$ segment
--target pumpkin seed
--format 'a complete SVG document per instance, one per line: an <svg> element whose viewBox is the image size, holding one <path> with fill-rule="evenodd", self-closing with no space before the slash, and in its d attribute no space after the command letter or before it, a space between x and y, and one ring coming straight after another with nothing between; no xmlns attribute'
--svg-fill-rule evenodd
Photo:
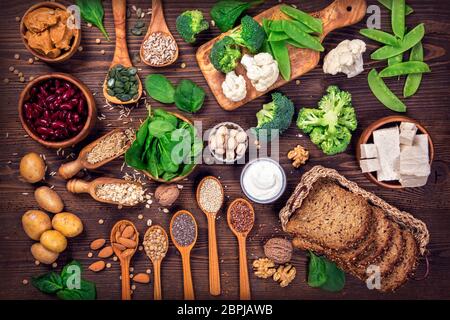
<svg viewBox="0 0 450 320"><path fill-rule="evenodd" d="M119 94L123 94L124 92L125 91L121 88L118 87L114 88L114 92L117 96L117 98Z"/></svg>
<svg viewBox="0 0 450 320"><path fill-rule="evenodd" d="M115 92L111 89L107 89L107 92L109 96L115 96Z"/></svg>
<svg viewBox="0 0 450 320"><path fill-rule="evenodd" d="M111 88L114 87L115 83L115 79L114 78L110 78L107 82L107 86Z"/></svg>
<svg viewBox="0 0 450 320"><path fill-rule="evenodd" d="M145 23L142 21L140 20L136 22L135 27L136 28L140 29L144 27L145 27Z"/></svg>
<svg viewBox="0 0 450 320"><path fill-rule="evenodd" d="M132 28L131 31L132 34L136 36L140 36L144 33L143 32L141 29L137 28Z"/></svg>

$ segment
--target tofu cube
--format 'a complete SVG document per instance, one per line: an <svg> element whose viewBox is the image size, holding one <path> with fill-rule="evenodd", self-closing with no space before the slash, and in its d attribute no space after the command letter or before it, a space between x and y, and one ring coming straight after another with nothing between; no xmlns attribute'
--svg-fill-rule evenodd
<svg viewBox="0 0 450 320"><path fill-rule="evenodd" d="M400 163L399 174L405 176L411 176L426 177L430 174L431 170L429 162L428 147L428 136L424 134L420 134L415 137L412 146L403 145L401 146Z"/></svg>
<svg viewBox="0 0 450 320"><path fill-rule="evenodd" d="M399 129L398 126L384 129L380 129L373 132L373 139L378 151L378 157L380 165L380 169L377 172L377 179L380 181L390 181L399 180L398 170L396 170L398 160L400 156L400 136Z"/></svg>
<svg viewBox="0 0 450 320"><path fill-rule="evenodd" d="M424 176L422 177L418 176L406 175L400 175L400 180L399 178L400 184L404 187L421 187L427 184L428 176Z"/></svg>
<svg viewBox="0 0 450 320"><path fill-rule="evenodd" d="M376 158L378 157L378 152L377 148L375 144L361 144L360 147L361 159L365 159Z"/></svg>
<svg viewBox="0 0 450 320"><path fill-rule="evenodd" d="M380 170L380 163L378 159L363 159L365 160L360 160L360 167L363 173L372 172L374 172Z"/></svg>
<svg viewBox="0 0 450 320"><path fill-rule="evenodd" d="M414 123L406 122L402 122L400 125L400 142L402 145L406 145L410 146L413 144L414 138L417 132L417 128L415 124Z"/></svg>

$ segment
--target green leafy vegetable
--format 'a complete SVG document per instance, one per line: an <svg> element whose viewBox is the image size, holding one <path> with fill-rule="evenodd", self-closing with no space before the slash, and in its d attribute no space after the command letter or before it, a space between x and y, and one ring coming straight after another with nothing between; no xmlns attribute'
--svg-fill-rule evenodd
<svg viewBox="0 0 450 320"><path fill-rule="evenodd" d="M263 105L263 107L256 115L258 122L257 127L252 129L259 140L269 140L273 139L272 130L276 130L280 134L281 134L290 127L295 110L292 101L282 94L278 92L272 93L272 102Z"/></svg>
<svg viewBox="0 0 450 320"><path fill-rule="evenodd" d="M227 36L214 44L209 57L211 62L216 69L224 73L232 72L236 67L238 63L241 56L241 52L239 47L233 39Z"/></svg>
<svg viewBox="0 0 450 320"><path fill-rule="evenodd" d="M202 107L205 97L205 93L203 89L195 84L193 81L184 79L179 82L176 88L174 98L175 103L178 109L185 112L194 113L198 111Z"/></svg>
<svg viewBox="0 0 450 320"><path fill-rule="evenodd" d="M154 99L159 102L168 104L174 102L174 96L175 90L173 86L169 80L164 76L160 74L151 74L146 77L145 83L145 87L148 94Z"/></svg>
<svg viewBox="0 0 450 320"><path fill-rule="evenodd" d="M234 40L237 44L246 48L252 53L256 53L259 52L266 39L266 34L262 26L255 20L247 15L242 18L240 27L229 34L228 36Z"/></svg>
<svg viewBox="0 0 450 320"><path fill-rule="evenodd" d="M336 86L330 86L327 90L327 94L318 103L319 109L302 108L297 119L297 126L304 132L310 134L311 141L322 149L325 154L332 155L345 151L351 140L351 132L355 130L357 126L357 120L355 111L352 105L351 96L350 92L342 91Z"/></svg>
<svg viewBox="0 0 450 320"><path fill-rule="evenodd" d="M258 5L264 2L263 0L251 1L250 2L230 0L223 0L218 2L211 8L210 14L211 18L215 21L215 25L219 28L221 32L225 32L231 29L242 14L246 11L251 7Z"/></svg>
<svg viewBox="0 0 450 320"><path fill-rule="evenodd" d="M104 13L103 5L101 0L76 0L76 4L80 9L80 13L83 19L92 24L96 26L103 34L106 39L110 41L109 35L104 27L103 23Z"/></svg>
<svg viewBox="0 0 450 320"><path fill-rule="evenodd" d="M345 284L345 273L337 267L335 263L331 262L325 258L314 255L314 253L310 251L309 253L310 257L308 275L308 285L315 288L320 288L327 291L334 292L339 292L344 288Z"/></svg>
<svg viewBox="0 0 450 320"><path fill-rule="evenodd" d="M176 27L178 32L185 41L189 43L194 43L196 40L196 35L201 32L208 29L209 25L208 21L204 18L203 13L199 10L189 10L184 12L179 16L177 18L176 23Z"/></svg>

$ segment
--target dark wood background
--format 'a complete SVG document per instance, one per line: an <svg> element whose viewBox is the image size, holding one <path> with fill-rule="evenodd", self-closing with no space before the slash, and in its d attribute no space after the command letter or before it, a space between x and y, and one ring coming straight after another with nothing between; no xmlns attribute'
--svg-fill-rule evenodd
<svg viewBox="0 0 450 320"><path fill-rule="evenodd" d="M427 62L431 67L433 73L425 75L419 93L407 101L408 109L406 115L420 121L430 132L437 150L432 174L426 187L396 191L382 189L372 184L361 174L355 159L355 143L363 128L379 118L394 114L379 103L370 92L366 80L368 69L381 65L370 60L369 54L377 44L368 41L368 51L365 56L365 72L358 77L348 80L344 75L332 76L323 73L320 65L301 79L300 86L293 82L280 89L294 101L297 109L303 106L315 106L328 85L335 84L352 93L359 123L351 145L345 153L329 157L325 156L312 144L307 136L300 137L294 123L281 139L280 160L288 176L289 183L285 195L273 205L256 205L256 224L248 242L249 267L254 258L262 256L262 244L273 235L282 235L277 215L304 172L317 164L335 168L341 173L401 209L410 212L427 223L431 234L430 276L424 281L410 281L394 294L382 294L368 290L363 283L349 276L344 290L339 293L329 293L308 287L306 280L307 257L304 252L296 251L293 260L299 274L288 288L280 288L274 281L258 279L250 272L253 299L450 299L450 181L449 177L450 143L449 119L450 71L450 6L448 1L407 1L416 11L406 19L410 27L424 21L427 31L424 42ZM38 208L32 195L35 187L20 180L18 170L19 158L30 151L46 154L48 172L55 171L66 160L53 150L46 149L24 135L17 113L18 97L24 86L7 68L12 65L29 77L56 71L71 73L81 79L96 95L97 107L107 118L98 122L92 134L73 150L67 149L64 153L77 152L86 144L113 128L124 127L123 121L117 120L120 111L103 109L104 99L100 89L114 52L114 42L106 42L99 31L83 23L82 40L83 51L77 53L66 65L52 66L39 62L29 65L26 61L32 56L25 48L19 36L19 23L14 18L22 15L34 1L3 1L0 15L0 79L1 114L0 121L1 151L0 156L0 244L0 299L48 299L29 284L24 286L21 281L48 271L52 267L36 266L29 250L32 242L23 232L20 219L25 210ZM87 257L90 241L100 237L108 237L111 228L118 219L129 219L136 224L142 235L145 231L147 218L167 228L173 212L179 209L188 209L196 216L199 226L199 237L192 254L192 265L195 290L197 299L215 299L208 292L208 257L206 219L195 203L195 188L198 181L207 174L219 176L226 187L227 202L242 195L239 180L242 166L201 165L185 182L181 196L169 214L159 212L155 203L149 210L143 207L119 210L112 206L99 204L86 195L70 195L65 189L65 181L57 177L47 177L47 183L53 185L65 202L66 209L79 215L84 223L85 230L82 235L69 241L68 249L59 257L57 270L72 258L77 259L86 267L96 259ZM197 46L219 34L217 27L201 34L195 46L184 44L175 30L175 19L185 9L199 8L208 14L213 1L164 1L166 19L180 46L180 58L172 67L156 70L139 63L141 79L151 73L162 72L174 82L184 78L192 79L206 89L208 97L202 110L192 118L203 121L204 128L209 128L221 121L235 121L246 129L256 124L255 114L269 97L265 96L233 112L225 112L216 104L194 59ZM226 224L225 215L222 211L217 222L220 263L223 293L218 299L238 299L238 271L237 242ZM181 259L175 248L171 246L162 266L163 298L178 299L183 298ZM97 274L85 270L85 277L97 283L98 299L120 299L120 264L111 260L112 268ZM357 25L333 32L324 40L327 52L344 39L362 38L357 31L366 26L364 21ZM311 158L307 165L295 171L286 157L287 151L297 144L307 147L311 153ZM119 177L122 161L118 160L95 172L91 172L92 177L103 176ZM331 1L288 1L307 11L321 10ZM132 260L135 272L143 272L150 267L150 262L143 252L138 252ZM133 299L152 299L153 284L147 285L138 284ZM105 26L114 39L110 1L105 1ZM130 54L137 53L143 37L129 35L128 42ZM145 108L141 107L131 111L135 124L146 116ZM249 12L253 15L274 5L278 1L267 1L264 5ZM387 30L390 26L387 10L382 8L382 27ZM144 9L150 6L151 1L129 1L128 6L135 5ZM391 85L397 93L401 93L403 81L394 81ZM100 218L106 220L102 226L97 223ZM100 46L94 42L96 38L102 39ZM12 81L8 84L3 83L4 77ZM12 57L19 52L19 62ZM136 20L134 15L130 20L129 26ZM156 183L149 183L151 189L155 189ZM142 221L137 218L139 214L145 215ZM418 272L424 272L423 264ZM102 48L107 52L101 55Z"/></svg>

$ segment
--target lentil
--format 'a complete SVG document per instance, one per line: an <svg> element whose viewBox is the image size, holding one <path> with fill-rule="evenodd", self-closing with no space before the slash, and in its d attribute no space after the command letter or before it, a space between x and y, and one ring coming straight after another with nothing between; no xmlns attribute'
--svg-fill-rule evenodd
<svg viewBox="0 0 450 320"><path fill-rule="evenodd" d="M185 213L177 215L174 219L172 227L172 234L175 242L179 245L183 247L191 245L195 240L197 231L196 228L195 223L192 217Z"/></svg>
<svg viewBox="0 0 450 320"><path fill-rule="evenodd" d="M199 194L199 199L198 199L200 207L205 211L211 213L217 213L220 209L223 203L223 194L222 189L219 182L211 178L206 178L202 183L200 187Z"/></svg>
<svg viewBox="0 0 450 320"><path fill-rule="evenodd" d="M232 206L230 210L230 222L233 227L236 231L240 233L244 233L248 232L252 229L254 222L254 216L251 209L248 204L242 201L236 201Z"/></svg>
<svg viewBox="0 0 450 320"><path fill-rule="evenodd" d="M147 231L144 237L143 245L146 253L148 257L152 260L159 260L164 258L168 249L168 244L166 236L162 229L159 227L155 227L157 228L152 228Z"/></svg>
<svg viewBox="0 0 450 320"><path fill-rule="evenodd" d="M103 139L89 152L86 157L86 161L92 164L95 164L104 161L104 160L113 158L125 151L127 147L129 142L134 139L134 134L131 129L127 129L127 130L114 133L114 134L107 136Z"/></svg>
<svg viewBox="0 0 450 320"><path fill-rule="evenodd" d="M140 184L128 183L107 183L98 185L95 191L97 196L101 199L115 202L122 205L135 205L139 203L144 201L144 190Z"/></svg>
<svg viewBox="0 0 450 320"><path fill-rule="evenodd" d="M177 48L175 40L171 37L160 32L157 32L152 34L145 40L143 45L144 53L144 59L149 63L153 65L163 65L168 63L174 60Z"/></svg>

